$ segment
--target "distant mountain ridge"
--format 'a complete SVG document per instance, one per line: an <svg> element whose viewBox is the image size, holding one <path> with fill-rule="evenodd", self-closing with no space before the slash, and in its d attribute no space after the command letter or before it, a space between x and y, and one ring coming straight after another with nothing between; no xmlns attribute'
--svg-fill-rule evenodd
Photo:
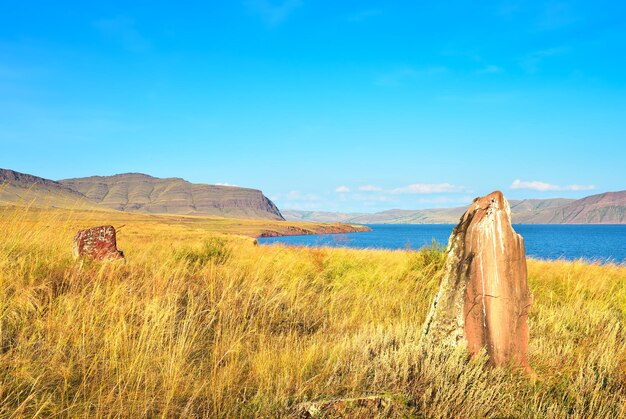
<svg viewBox="0 0 626 419"><path fill-rule="evenodd" d="M339 213L319 211L280 210L260 190L219 185L195 184L180 178L159 178L139 173L129 173L110 176L96 176L55 181L7 169L0 169L0 205L23 204L64 208L85 208L150 213L214 216L237 218L322 222L327 223L336 222L358 224L394 223L421 224L456 224L467 207L406 210L394 209L371 214L363 213ZM561 198L545 199L510 200L513 223L531 224L626 224L626 190L592 195L578 200Z"/></svg>
<svg viewBox="0 0 626 419"><path fill-rule="evenodd" d="M266 197L260 190L218 185L194 184L180 178L160 178L138 173L132 173L109 176L96 176L55 181L6 169L0 169L0 204L29 204L64 208L87 207L95 209L118 210L133 212L213 216L235 218L285 220L274 203Z"/></svg>
<svg viewBox="0 0 626 419"><path fill-rule="evenodd" d="M589 196L578 200L561 198L544 199L510 200L511 209L513 222L521 224L626 224L626 190L617 192L610 192ZM328 222L338 222L364 224L456 224L468 206L461 207L414 210L407 210L393 209L371 214L355 213L341 213L289 210L282 211L286 219L292 221L318 221L322 219Z"/></svg>
<svg viewBox="0 0 626 419"><path fill-rule="evenodd" d="M626 191L610 192L589 196L575 201L563 206L556 208L552 213L551 223L586 224L584 223L607 224L622 224L626 223Z"/></svg>
<svg viewBox="0 0 626 419"><path fill-rule="evenodd" d="M347 213L339 212L317 211L286 210L281 210L282 215L288 220L307 221L319 220L317 222L342 222L345 220L354 219L360 216L367 216L367 213Z"/></svg>

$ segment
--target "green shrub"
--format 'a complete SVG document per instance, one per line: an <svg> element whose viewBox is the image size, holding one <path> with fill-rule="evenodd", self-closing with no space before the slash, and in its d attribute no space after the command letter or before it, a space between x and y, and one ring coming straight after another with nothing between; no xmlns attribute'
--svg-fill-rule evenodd
<svg viewBox="0 0 626 419"><path fill-rule="evenodd" d="M227 262L231 256L232 250L226 240L218 237L212 237L205 240L200 247L183 247L176 250L175 257L178 260L185 260L189 265L196 266L201 266L211 262L218 264L223 264Z"/></svg>

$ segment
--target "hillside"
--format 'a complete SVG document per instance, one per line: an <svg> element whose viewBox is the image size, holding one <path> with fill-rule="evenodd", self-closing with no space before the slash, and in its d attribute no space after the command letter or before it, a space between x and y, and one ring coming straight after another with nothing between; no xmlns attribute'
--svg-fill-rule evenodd
<svg viewBox="0 0 626 419"><path fill-rule="evenodd" d="M414 210L393 209L372 214L338 213L336 217L331 216L335 213L321 213L306 211L288 210L284 211L285 219L303 221L306 214L306 220L315 221L322 221L322 219L329 221L363 224L456 224L468 206L461 207ZM510 204L514 222L519 223L535 223L547 222L554 217L545 210L561 207L575 201L566 199L530 199L526 200L510 200ZM324 214L318 218L316 214Z"/></svg>
<svg viewBox="0 0 626 419"><path fill-rule="evenodd" d="M370 215L365 213L349 213L339 212L317 211L286 210L285 210L280 210L286 220L295 221L333 222L343 222L347 220L355 219L359 216L365 216Z"/></svg>
<svg viewBox="0 0 626 419"><path fill-rule="evenodd" d="M626 191L610 192L586 197L578 200L560 198L546 199L510 200L513 222L520 224L621 224L626 223ZM456 224L468 206L463 207L414 210L406 210L394 209L371 214L353 213L336 213L289 210L284 211L286 219L296 221L341 222L361 224Z"/></svg>
<svg viewBox="0 0 626 419"><path fill-rule="evenodd" d="M99 207L79 193L55 181L6 169L0 169L0 205L12 204L25 205L30 205L38 207L42 206L56 208L75 208L94 209Z"/></svg>
<svg viewBox="0 0 626 419"><path fill-rule="evenodd" d="M436 209L414 210L402 210L394 209L367 216L358 217L350 222L369 224L381 223L398 224L450 224L457 223L459 219L466 209L466 207L460 208L448 208Z"/></svg>
<svg viewBox="0 0 626 419"><path fill-rule="evenodd" d="M159 178L137 173L131 173L111 176L98 176L59 180L62 185L82 194L92 201L104 207L123 211L153 213L216 216L231 218L243 218L280 220L284 219L276 206L260 190L227 186L194 184L180 178Z"/></svg>
<svg viewBox="0 0 626 419"><path fill-rule="evenodd" d="M572 199L556 198L554 199L540 199L514 200L510 201L511 210L514 223L525 224L538 224L551 223L552 216L550 214L556 209L576 201Z"/></svg>
<svg viewBox="0 0 626 419"><path fill-rule="evenodd" d="M590 196L573 202L549 212L552 217L548 221L552 223L585 224L622 224L626 223L626 191L610 192Z"/></svg>
<svg viewBox="0 0 626 419"><path fill-rule="evenodd" d="M152 213L210 216L230 218L269 220L285 220L278 209L260 190L218 185L194 184L179 178L170 178L162 179L143 174L134 173L102 177L97 176L56 181L6 169L0 169L0 204L8 204L31 205L35 207L76 208Z"/></svg>

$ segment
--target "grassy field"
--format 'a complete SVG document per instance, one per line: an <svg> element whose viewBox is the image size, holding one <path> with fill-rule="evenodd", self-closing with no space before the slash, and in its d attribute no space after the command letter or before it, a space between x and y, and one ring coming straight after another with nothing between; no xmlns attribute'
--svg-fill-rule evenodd
<svg viewBox="0 0 626 419"><path fill-rule="evenodd" d="M126 224L117 237L128 262L73 262L70 244L76 229L102 220L92 214L18 209L0 212L0 417L88 416L147 417L161 416L270 417L294 415L303 402L383 394L390 402L380 416L467 417L622 417L626 416L626 267L564 262L528 261L529 278L535 301L530 314L530 362L540 378L535 384L513 370L485 368L483 358L467 362L465 353L441 354L435 347L421 354L418 344L422 324L441 277L445 254L433 248L418 252L261 247L248 238L218 234L229 231L252 236L255 232L235 221L190 220L141 215L109 220L113 225Z"/></svg>
<svg viewBox="0 0 626 419"><path fill-rule="evenodd" d="M111 224L126 235L133 237L143 236L147 238L170 234L169 240L175 241L197 239L213 233L255 237L279 235L339 233L343 232L370 231L364 226L336 223L324 223L266 220L232 219L220 217L193 216L187 215L169 215L134 213L97 209L43 209L39 207L0 206L0 217L6 222L18 221L24 225L33 224L38 229L69 228L75 230L103 224Z"/></svg>

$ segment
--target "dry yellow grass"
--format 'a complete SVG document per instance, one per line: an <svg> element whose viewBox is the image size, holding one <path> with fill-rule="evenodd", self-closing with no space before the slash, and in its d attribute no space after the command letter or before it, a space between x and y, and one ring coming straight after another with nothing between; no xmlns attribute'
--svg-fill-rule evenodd
<svg viewBox="0 0 626 419"><path fill-rule="evenodd" d="M48 209L26 205L9 205L3 206L0 201L0 218L10 220L15 217L25 224L29 223L48 228L57 227L59 222L65 225L70 225L74 228L82 228L102 224L111 224L117 227L124 226L130 236L136 237L142 235L148 238L161 233L172 232L171 240L185 240L202 237L209 233L217 233L255 237L297 234L320 234L332 232L369 231L367 227L340 223L321 223L267 220L231 219L230 218L180 215L133 213L102 209L87 209L78 207L70 209L56 208Z"/></svg>
<svg viewBox="0 0 626 419"><path fill-rule="evenodd" d="M252 239L211 233L210 221L194 223L166 223L158 217L129 217L117 238L128 262L74 262L71 257L71 239L77 228L94 221L65 211L30 211L18 209L0 213L0 416L135 417L171 416L228 417L254 416L271 417L294 414L297 405L305 401L382 394L394 400L389 409L379 415L441 417L591 417L617 417L626 415L626 267L564 262L529 261L530 284L536 300L530 315L531 338L530 360L541 380L534 384L512 370L484 368L484 358L466 362L466 354L441 355L436 349L421 354L417 346L423 320L440 280L443 254L435 249L420 252L256 247Z"/></svg>

